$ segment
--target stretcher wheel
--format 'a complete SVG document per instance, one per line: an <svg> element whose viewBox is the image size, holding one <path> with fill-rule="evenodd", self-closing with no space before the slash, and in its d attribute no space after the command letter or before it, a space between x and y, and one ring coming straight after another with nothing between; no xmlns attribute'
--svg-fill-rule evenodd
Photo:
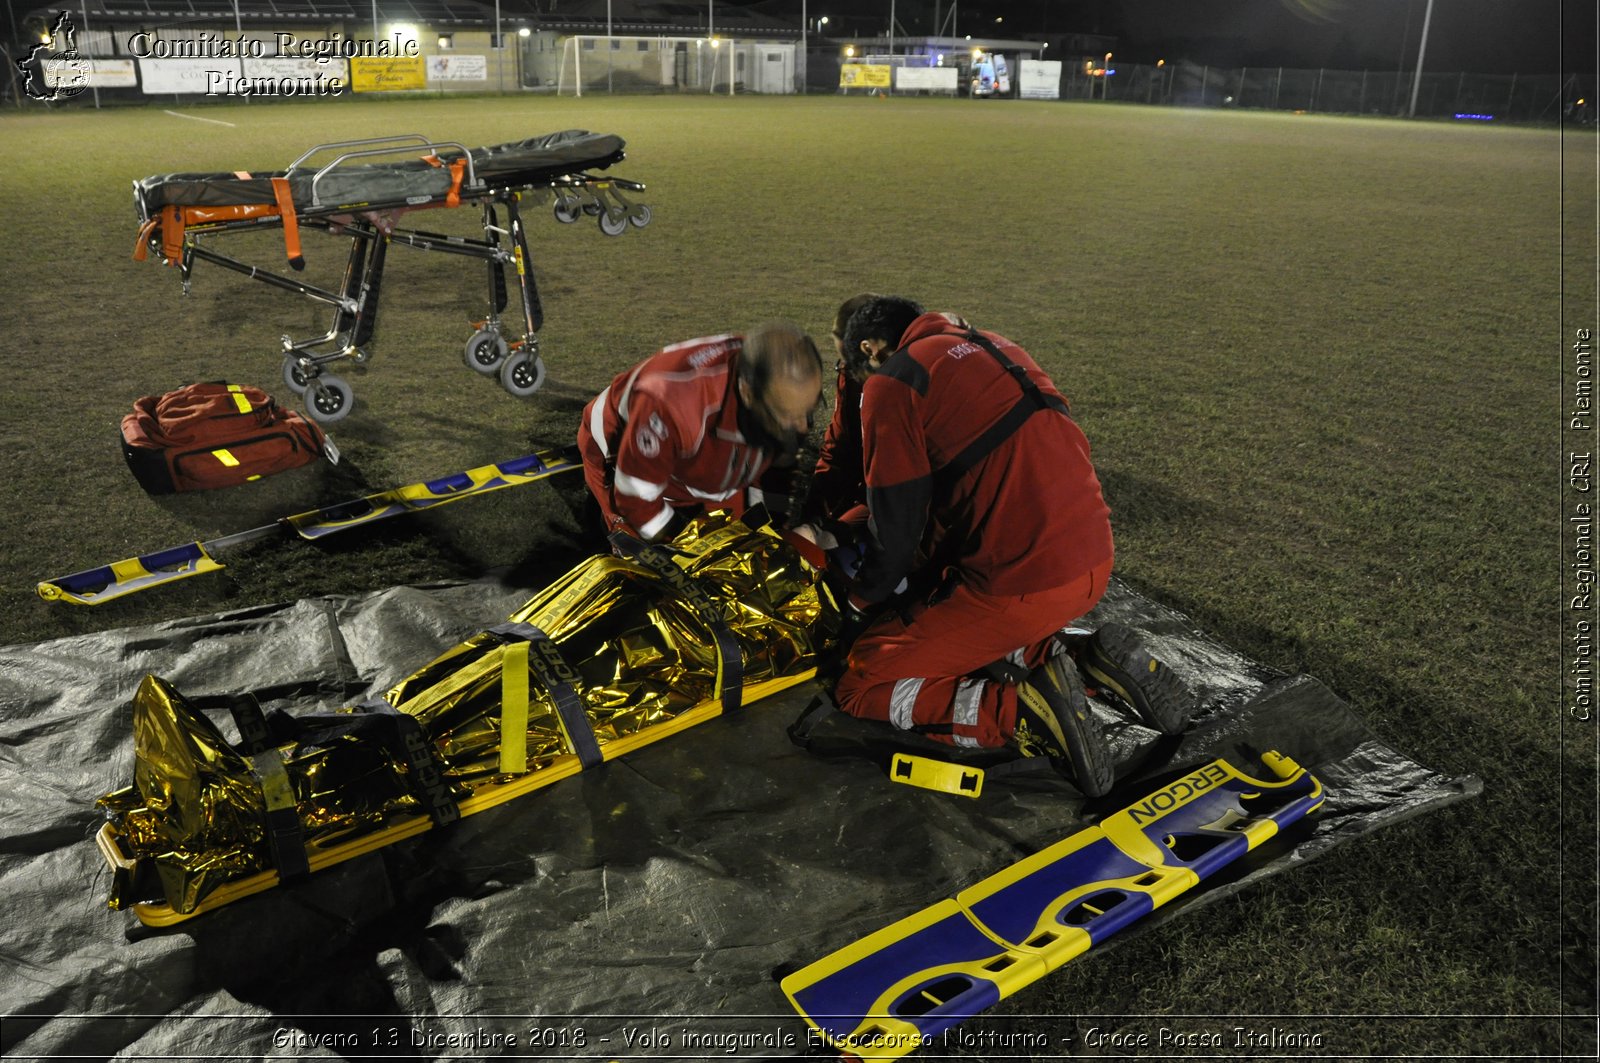
<svg viewBox="0 0 1600 1063"><path fill-rule="evenodd" d="M335 375L323 374L315 378L305 394L305 406L311 419L321 424L330 424L341 420L349 414L354 402L353 390L343 379Z"/></svg>
<svg viewBox="0 0 1600 1063"><path fill-rule="evenodd" d="M463 353L465 364L476 372L486 375L493 375L499 371L502 362L509 349L505 340L497 331L479 330L466 342Z"/></svg>
<svg viewBox="0 0 1600 1063"><path fill-rule="evenodd" d="M599 214L598 221L599 227L604 234L610 236L618 236L626 230L628 223L628 216L623 210L606 210Z"/></svg>
<svg viewBox="0 0 1600 1063"><path fill-rule="evenodd" d="M553 209L554 216L560 223L569 224L577 222L583 213L582 204L578 197L566 194L557 196Z"/></svg>
<svg viewBox="0 0 1600 1063"><path fill-rule="evenodd" d="M500 370L500 381L505 390L517 397L528 397L538 391L545 381L546 371L542 358L525 350L517 352L507 359Z"/></svg>
<svg viewBox="0 0 1600 1063"><path fill-rule="evenodd" d="M296 357L289 357L284 360L283 371L283 379L287 388L297 396L304 396L311 384L313 377L307 374Z"/></svg>
<svg viewBox="0 0 1600 1063"><path fill-rule="evenodd" d="M638 204L630 208L627 220L637 228L644 228L650 223L652 215L649 206L642 204Z"/></svg>

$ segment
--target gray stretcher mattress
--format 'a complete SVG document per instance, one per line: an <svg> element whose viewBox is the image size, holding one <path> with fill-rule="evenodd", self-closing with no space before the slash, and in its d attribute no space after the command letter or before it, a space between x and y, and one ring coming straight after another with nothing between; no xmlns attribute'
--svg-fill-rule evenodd
<svg viewBox="0 0 1600 1063"><path fill-rule="evenodd" d="M459 149L439 148L436 152L419 144L417 158L324 167L326 173L310 168L291 171L249 172L247 177L230 172L160 174L134 181L136 204L143 222L167 206L211 206L272 205L277 202L272 180L287 176L297 210L332 210L432 203L447 198L455 181L448 164L462 155ZM505 144L469 150L478 184L489 190L549 185L565 175L607 168L625 157L623 139L617 135L568 130ZM437 154L443 166L424 161L423 154Z"/></svg>

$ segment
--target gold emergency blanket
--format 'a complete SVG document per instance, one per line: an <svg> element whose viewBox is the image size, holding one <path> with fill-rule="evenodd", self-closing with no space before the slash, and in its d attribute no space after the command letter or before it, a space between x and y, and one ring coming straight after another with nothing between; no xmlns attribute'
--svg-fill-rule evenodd
<svg viewBox="0 0 1600 1063"><path fill-rule="evenodd" d="M163 680L148 675L134 698L134 785L100 798L125 871L115 877L110 907L153 901L155 883L173 913L193 913L211 894L275 870L272 832L287 821L316 869L319 855L387 844L397 823L447 822L428 801L430 787L465 814L478 809L473 799L505 787L532 788L597 763L610 744L620 751L685 725L687 712L726 701L725 680L745 688L807 673L838 620L811 567L775 532L715 514L696 522L645 561L607 555L589 558L513 614L511 623L473 636L400 682L376 705L298 717L296 727L318 720L297 739L246 757L209 718ZM394 734L421 734L431 755L408 756ZM378 729L357 724L393 723L396 710L406 727Z"/></svg>

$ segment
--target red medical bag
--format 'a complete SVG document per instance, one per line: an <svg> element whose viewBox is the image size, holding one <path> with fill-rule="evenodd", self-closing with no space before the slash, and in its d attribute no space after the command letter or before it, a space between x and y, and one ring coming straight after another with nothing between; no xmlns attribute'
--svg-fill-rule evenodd
<svg viewBox="0 0 1600 1063"><path fill-rule="evenodd" d="M125 459L138 482L151 495L230 487L315 461L323 452L325 438L321 428L298 413L280 408L268 394L254 387L211 382L192 384L160 396L141 396L121 422L122 447Z"/></svg>

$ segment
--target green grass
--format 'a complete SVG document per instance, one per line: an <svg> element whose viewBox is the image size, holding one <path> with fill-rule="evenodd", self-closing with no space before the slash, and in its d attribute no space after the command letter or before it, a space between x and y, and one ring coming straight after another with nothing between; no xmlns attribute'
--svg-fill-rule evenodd
<svg viewBox="0 0 1600 1063"><path fill-rule="evenodd" d="M8 344L2 642L23 642L245 605L507 568L535 581L570 563L573 489L505 492L324 549L284 542L227 555L228 571L90 610L42 603L36 580L266 522L279 515L569 440L581 404L616 372L666 342L785 317L824 337L836 302L862 288L903 292L1017 339L1054 373L1091 440L1114 514L1121 576L1255 658L1323 679L1384 739L1441 771L1483 777L1485 797L1340 847L1337 859L1274 878L1046 979L1001 1010L1085 1015L1082 1027L1151 1029L1155 1020L1105 1018L1132 1013L1217 1016L1166 1025L1227 1029L1226 1014L1371 1017L1284 1020L1281 1027L1336 1034L1337 1054L1522 1055L1593 1049L1593 1025L1527 1017L1594 1010L1594 732L1562 721L1560 615L1563 349L1578 325L1594 326L1592 140L1545 131L1269 114L899 99L583 98L184 108L237 126L191 122L151 109L0 117L3 319ZM462 367L458 352L483 301L478 264L394 248L373 364L349 375L361 406L334 434L347 460L229 492L156 501L140 493L117 454L117 422L134 398L202 378L261 384L284 399L275 340L324 326L309 303L201 264L187 301L170 270L134 262L129 180L165 171L280 167L313 143L412 130L478 145L574 126L623 134L630 154L617 175L647 182L655 223L620 239L535 217L532 249L546 304L546 391L522 403ZM312 273L330 280L342 265L337 242L308 234ZM415 225L469 232L469 211L438 211ZM268 238L253 258L276 261Z"/></svg>

